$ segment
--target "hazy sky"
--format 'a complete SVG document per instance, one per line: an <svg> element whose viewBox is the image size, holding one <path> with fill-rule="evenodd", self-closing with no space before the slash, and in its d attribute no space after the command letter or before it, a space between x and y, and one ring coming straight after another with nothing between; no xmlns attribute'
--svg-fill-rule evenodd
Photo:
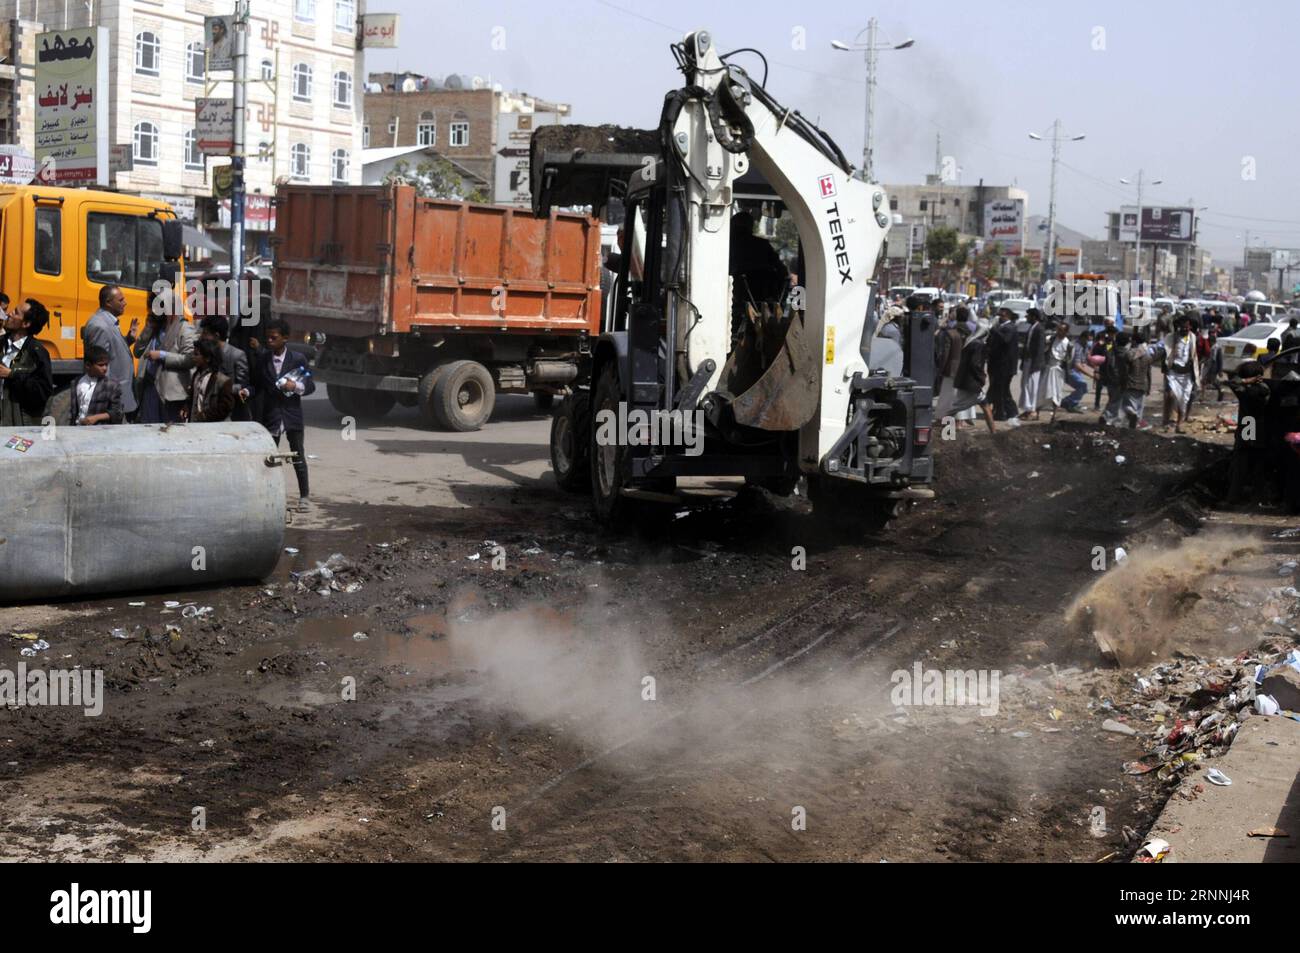
<svg viewBox="0 0 1300 953"><path fill-rule="evenodd" d="M884 39L917 41L911 49L880 53L876 109L876 175L885 182L919 182L934 169L936 132L961 169L961 183L1017 184L1030 192L1030 214L1047 214L1051 144L1028 140L1029 131L1045 132L1057 117L1067 132L1087 137L1064 145L1058 187L1058 219L1071 227L1102 238L1106 211L1136 200L1134 190L1117 182L1142 170L1164 183L1144 190L1144 204L1207 206L1200 219L1201 239L1219 258L1240 260L1246 229L1253 243L1300 248L1300 122L1300 88L1289 65L1300 30L1300 5L1291 0L1212 2L1202 0L1065 3L1004 0L975 4L943 0L883 0L869 7L826 2L684 2L680 0L477 0L455 5L424 0L368 0L370 11L401 13L401 49L368 54L367 68L484 75L508 88L572 104L574 122L656 125L664 93L681 84L668 45L690 29L709 28L722 49L757 46L770 60L768 88L778 100L818 119L855 164L862 154L865 67L861 53L834 52L831 39L852 40L874 14ZM757 58L739 60L756 74Z"/></svg>

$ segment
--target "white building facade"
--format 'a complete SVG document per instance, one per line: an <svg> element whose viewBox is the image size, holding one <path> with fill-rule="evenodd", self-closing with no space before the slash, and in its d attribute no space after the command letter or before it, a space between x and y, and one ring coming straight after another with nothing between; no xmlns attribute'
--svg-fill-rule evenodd
<svg viewBox="0 0 1300 953"><path fill-rule="evenodd" d="M220 232L229 217L213 194L214 169L230 159L199 153L195 136L195 98L234 96L230 73L205 73L204 16L233 14L234 0L102 0L90 3L47 0L0 0L0 15L36 21L46 30L101 25L110 30L109 104L110 144L131 146L131 169L110 174L111 185L119 190L160 196L172 202L182 216ZM250 254L265 250L265 234L271 225L270 200L280 180L322 185L361 183L364 54L357 47L357 20L364 10L363 0L250 0L245 178L250 200Z"/></svg>

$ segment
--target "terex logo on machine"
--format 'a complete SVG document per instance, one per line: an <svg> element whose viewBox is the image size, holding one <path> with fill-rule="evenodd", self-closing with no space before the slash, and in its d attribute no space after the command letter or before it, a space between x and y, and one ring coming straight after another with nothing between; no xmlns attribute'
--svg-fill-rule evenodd
<svg viewBox="0 0 1300 953"><path fill-rule="evenodd" d="M846 251L846 243L843 231L843 227L837 203L826 210L829 220L828 225L834 249L837 253L835 259L842 284L851 282L851 271L849 257Z"/></svg>

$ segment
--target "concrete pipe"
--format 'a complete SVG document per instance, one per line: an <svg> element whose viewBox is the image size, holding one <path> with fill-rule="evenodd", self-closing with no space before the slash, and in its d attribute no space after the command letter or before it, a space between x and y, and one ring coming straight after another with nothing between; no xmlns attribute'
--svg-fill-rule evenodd
<svg viewBox="0 0 1300 953"><path fill-rule="evenodd" d="M282 547L285 528L285 491L281 468L284 458L265 429L256 423L227 422L184 425L137 425L8 429L0 435L0 602L147 589L205 586L226 581L262 579L274 569Z"/></svg>

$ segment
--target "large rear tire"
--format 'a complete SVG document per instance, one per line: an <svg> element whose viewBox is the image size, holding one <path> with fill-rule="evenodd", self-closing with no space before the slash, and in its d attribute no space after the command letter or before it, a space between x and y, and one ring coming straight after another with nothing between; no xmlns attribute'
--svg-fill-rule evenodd
<svg viewBox="0 0 1300 953"><path fill-rule="evenodd" d="M434 394L438 380L449 365L445 364L440 364L427 371L420 379L418 387L417 403L424 426L438 429L447 429L448 425L439 416L434 398Z"/></svg>
<svg viewBox="0 0 1300 953"><path fill-rule="evenodd" d="M586 391L575 391L555 409L552 419L550 435L550 454L552 467L558 486L566 492L586 492L591 486L590 450L591 446L590 423L590 393Z"/></svg>
<svg viewBox="0 0 1300 953"><path fill-rule="evenodd" d="M343 416L357 416L354 401L356 389L333 383L327 383L327 397L333 409Z"/></svg>
<svg viewBox="0 0 1300 953"><path fill-rule="evenodd" d="M356 411L356 416L370 420L378 420L387 414L393 407L396 401L395 396L390 392L374 390L357 390L349 397Z"/></svg>
<svg viewBox="0 0 1300 953"><path fill-rule="evenodd" d="M619 404L623 398L619 383L616 363L610 360L601 370L591 401L592 424L589 428L592 505L597 520L608 525L619 525L626 521L630 511L629 501L621 495L626 482L628 448L618 436L603 443L597 439L601 429L593 424L602 410L609 411L617 418Z"/></svg>
<svg viewBox="0 0 1300 953"><path fill-rule="evenodd" d="M473 361L455 361L447 366L436 382L433 393L433 405L437 416L448 429L461 432L469 432L479 430L490 418L495 402L495 386L490 372L482 365Z"/></svg>

